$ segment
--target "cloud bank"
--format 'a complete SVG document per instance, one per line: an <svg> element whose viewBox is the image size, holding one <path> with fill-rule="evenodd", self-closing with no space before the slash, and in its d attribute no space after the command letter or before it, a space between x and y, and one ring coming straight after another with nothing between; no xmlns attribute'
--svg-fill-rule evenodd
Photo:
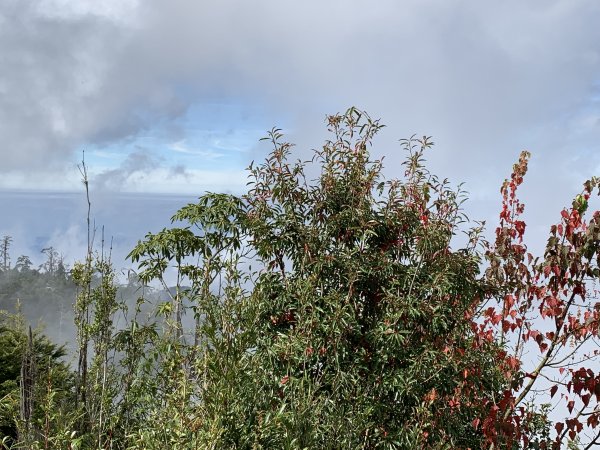
<svg viewBox="0 0 600 450"><path fill-rule="evenodd" d="M197 106L209 112L221 103L236 102L252 116L259 104L263 123L286 126L301 152L322 143L324 116L356 104L389 125L378 142L378 152L387 155L389 168L396 168L401 156L396 140L415 133L433 135L438 145L429 156L434 170L465 181L475 201L488 201L524 146L533 151L531 183L564 203L582 180L599 169L600 102L600 4L594 1L510 1L494 4L473 1L411 0L403 2L384 0L369 4L355 0L288 2L260 0L252 2L124 1L34 1L8 0L0 6L0 130L2 139L0 172L11 186L26 185L29 175L42 187L65 175L65 164L73 164L82 147L120 146L159 128L171 141L171 149L149 149L155 154L179 153L196 148L187 144L186 115ZM164 173L173 174L173 184L163 183L160 189L177 192L185 183L187 168L139 151L123 158L127 161L106 169L98 179L98 185L143 190ZM226 161L217 150L196 149L204 174L213 172L222 186L237 168L213 165L216 160ZM239 118L222 118L222 131L241 126ZM247 144L252 150L245 162L264 153L264 147ZM244 186L242 175L235 186Z"/></svg>

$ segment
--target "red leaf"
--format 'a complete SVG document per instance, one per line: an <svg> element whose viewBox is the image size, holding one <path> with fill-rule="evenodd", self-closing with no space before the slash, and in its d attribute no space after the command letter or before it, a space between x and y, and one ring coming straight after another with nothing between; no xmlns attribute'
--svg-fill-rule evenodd
<svg viewBox="0 0 600 450"><path fill-rule="evenodd" d="M564 428L564 423L560 422L558 422L555 424L555 428L557 432L557 434L561 434Z"/></svg>
<svg viewBox="0 0 600 450"><path fill-rule="evenodd" d="M586 394L581 396L582 401L586 407L588 406L590 399L590 394Z"/></svg>
<svg viewBox="0 0 600 450"><path fill-rule="evenodd" d="M572 412L574 408L574 401L572 400L570 401L569 401L567 405L567 409L569 410L569 413L573 413Z"/></svg>
<svg viewBox="0 0 600 450"><path fill-rule="evenodd" d="M507 362L508 367L514 370L519 368L520 367L520 363L519 359L513 356L509 356L511 357L508 357L506 362Z"/></svg>
<svg viewBox="0 0 600 450"><path fill-rule="evenodd" d="M514 296L510 295L506 295L504 299L506 311L513 307L515 301Z"/></svg>
<svg viewBox="0 0 600 450"><path fill-rule="evenodd" d="M521 221L515 221L515 227L520 238L522 237L525 231L526 226L525 222Z"/></svg>
<svg viewBox="0 0 600 450"><path fill-rule="evenodd" d="M550 392L551 398L556 394L558 387L559 386L555 385L551 387Z"/></svg>

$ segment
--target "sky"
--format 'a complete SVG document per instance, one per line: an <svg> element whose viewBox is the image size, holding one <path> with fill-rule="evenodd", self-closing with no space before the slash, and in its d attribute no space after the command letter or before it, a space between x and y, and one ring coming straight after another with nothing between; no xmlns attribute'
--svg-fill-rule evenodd
<svg viewBox="0 0 600 450"><path fill-rule="evenodd" d="M199 2L179 0L2 0L0 8L0 235L13 235L13 253L38 257L41 249L53 244L69 262L82 257L85 246L85 200L78 167L83 157L89 170L93 215L108 236L115 237L117 266L126 265L125 255L145 233L166 226L176 209L207 191L242 193L246 182L244 170L252 160L263 159L270 147L259 140L273 127L281 128L303 158L326 139L325 116L356 106L387 125L374 143L373 154L384 157L387 176L400 176L403 154L398 140L415 134L432 136L436 145L427 156L432 171L456 184L463 182L471 198L465 207L471 217L488 220L490 237L500 207L499 187L523 148L532 152L530 171L522 191L532 243L541 247L548 226L579 191L584 180L600 173L600 5L597 1L547 0L488 2L460 0L297 1L274 0Z"/></svg>

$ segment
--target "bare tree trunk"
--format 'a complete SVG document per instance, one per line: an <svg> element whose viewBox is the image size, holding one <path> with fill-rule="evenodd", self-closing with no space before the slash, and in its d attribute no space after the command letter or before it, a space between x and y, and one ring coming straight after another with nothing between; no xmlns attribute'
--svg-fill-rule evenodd
<svg viewBox="0 0 600 450"><path fill-rule="evenodd" d="M88 356L88 350L89 340L87 328L90 322L89 311L89 302L91 295L91 279L93 252L93 242L95 231L91 225L91 204L89 192L89 181L84 156L79 167L85 189L87 206L87 215L86 219L87 227L87 251L85 264L86 276L90 277L84 289L83 295L85 300L81 308L77 313L79 315L78 320L79 357L78 360L78 373L76 389L76 407L82 406L85 412L82 417L81 427L86 430L87 424L88 403L87 394Z"/></svg>
<svg viewBox="0 0 600 450"><path fill-rule="evenodd" d="M21 365L20 398L20 416L23 426L19 431L18 441L29 442L32 438L32 428L31 419L33 414L34 402L34 390L36 373L35 358L33 343L32 331L30 325L29 330L27 344L23 353Z"/></svg>

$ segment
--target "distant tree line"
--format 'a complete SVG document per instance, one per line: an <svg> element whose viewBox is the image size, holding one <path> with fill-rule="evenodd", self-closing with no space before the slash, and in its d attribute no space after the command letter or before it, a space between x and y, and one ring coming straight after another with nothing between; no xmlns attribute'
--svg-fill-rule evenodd
<svg viewBox="0 0 600 450"><path fill-rule="evenodd" d="M33 270L33 264L29 256L25 255L20 255L17 259L13 267L11 267L11 258L10 249L14 239L8 235L4 235L0 242L0 260L2 264L0 268L0 273L5 277L10 275L10 271L13 269L19 272L25 272ZM52 275L66 276L67 270L64 261L63 255L52 246L41 249L41 253L45 255L45 260L42 264L38 266L37 270Z"/></svg>

